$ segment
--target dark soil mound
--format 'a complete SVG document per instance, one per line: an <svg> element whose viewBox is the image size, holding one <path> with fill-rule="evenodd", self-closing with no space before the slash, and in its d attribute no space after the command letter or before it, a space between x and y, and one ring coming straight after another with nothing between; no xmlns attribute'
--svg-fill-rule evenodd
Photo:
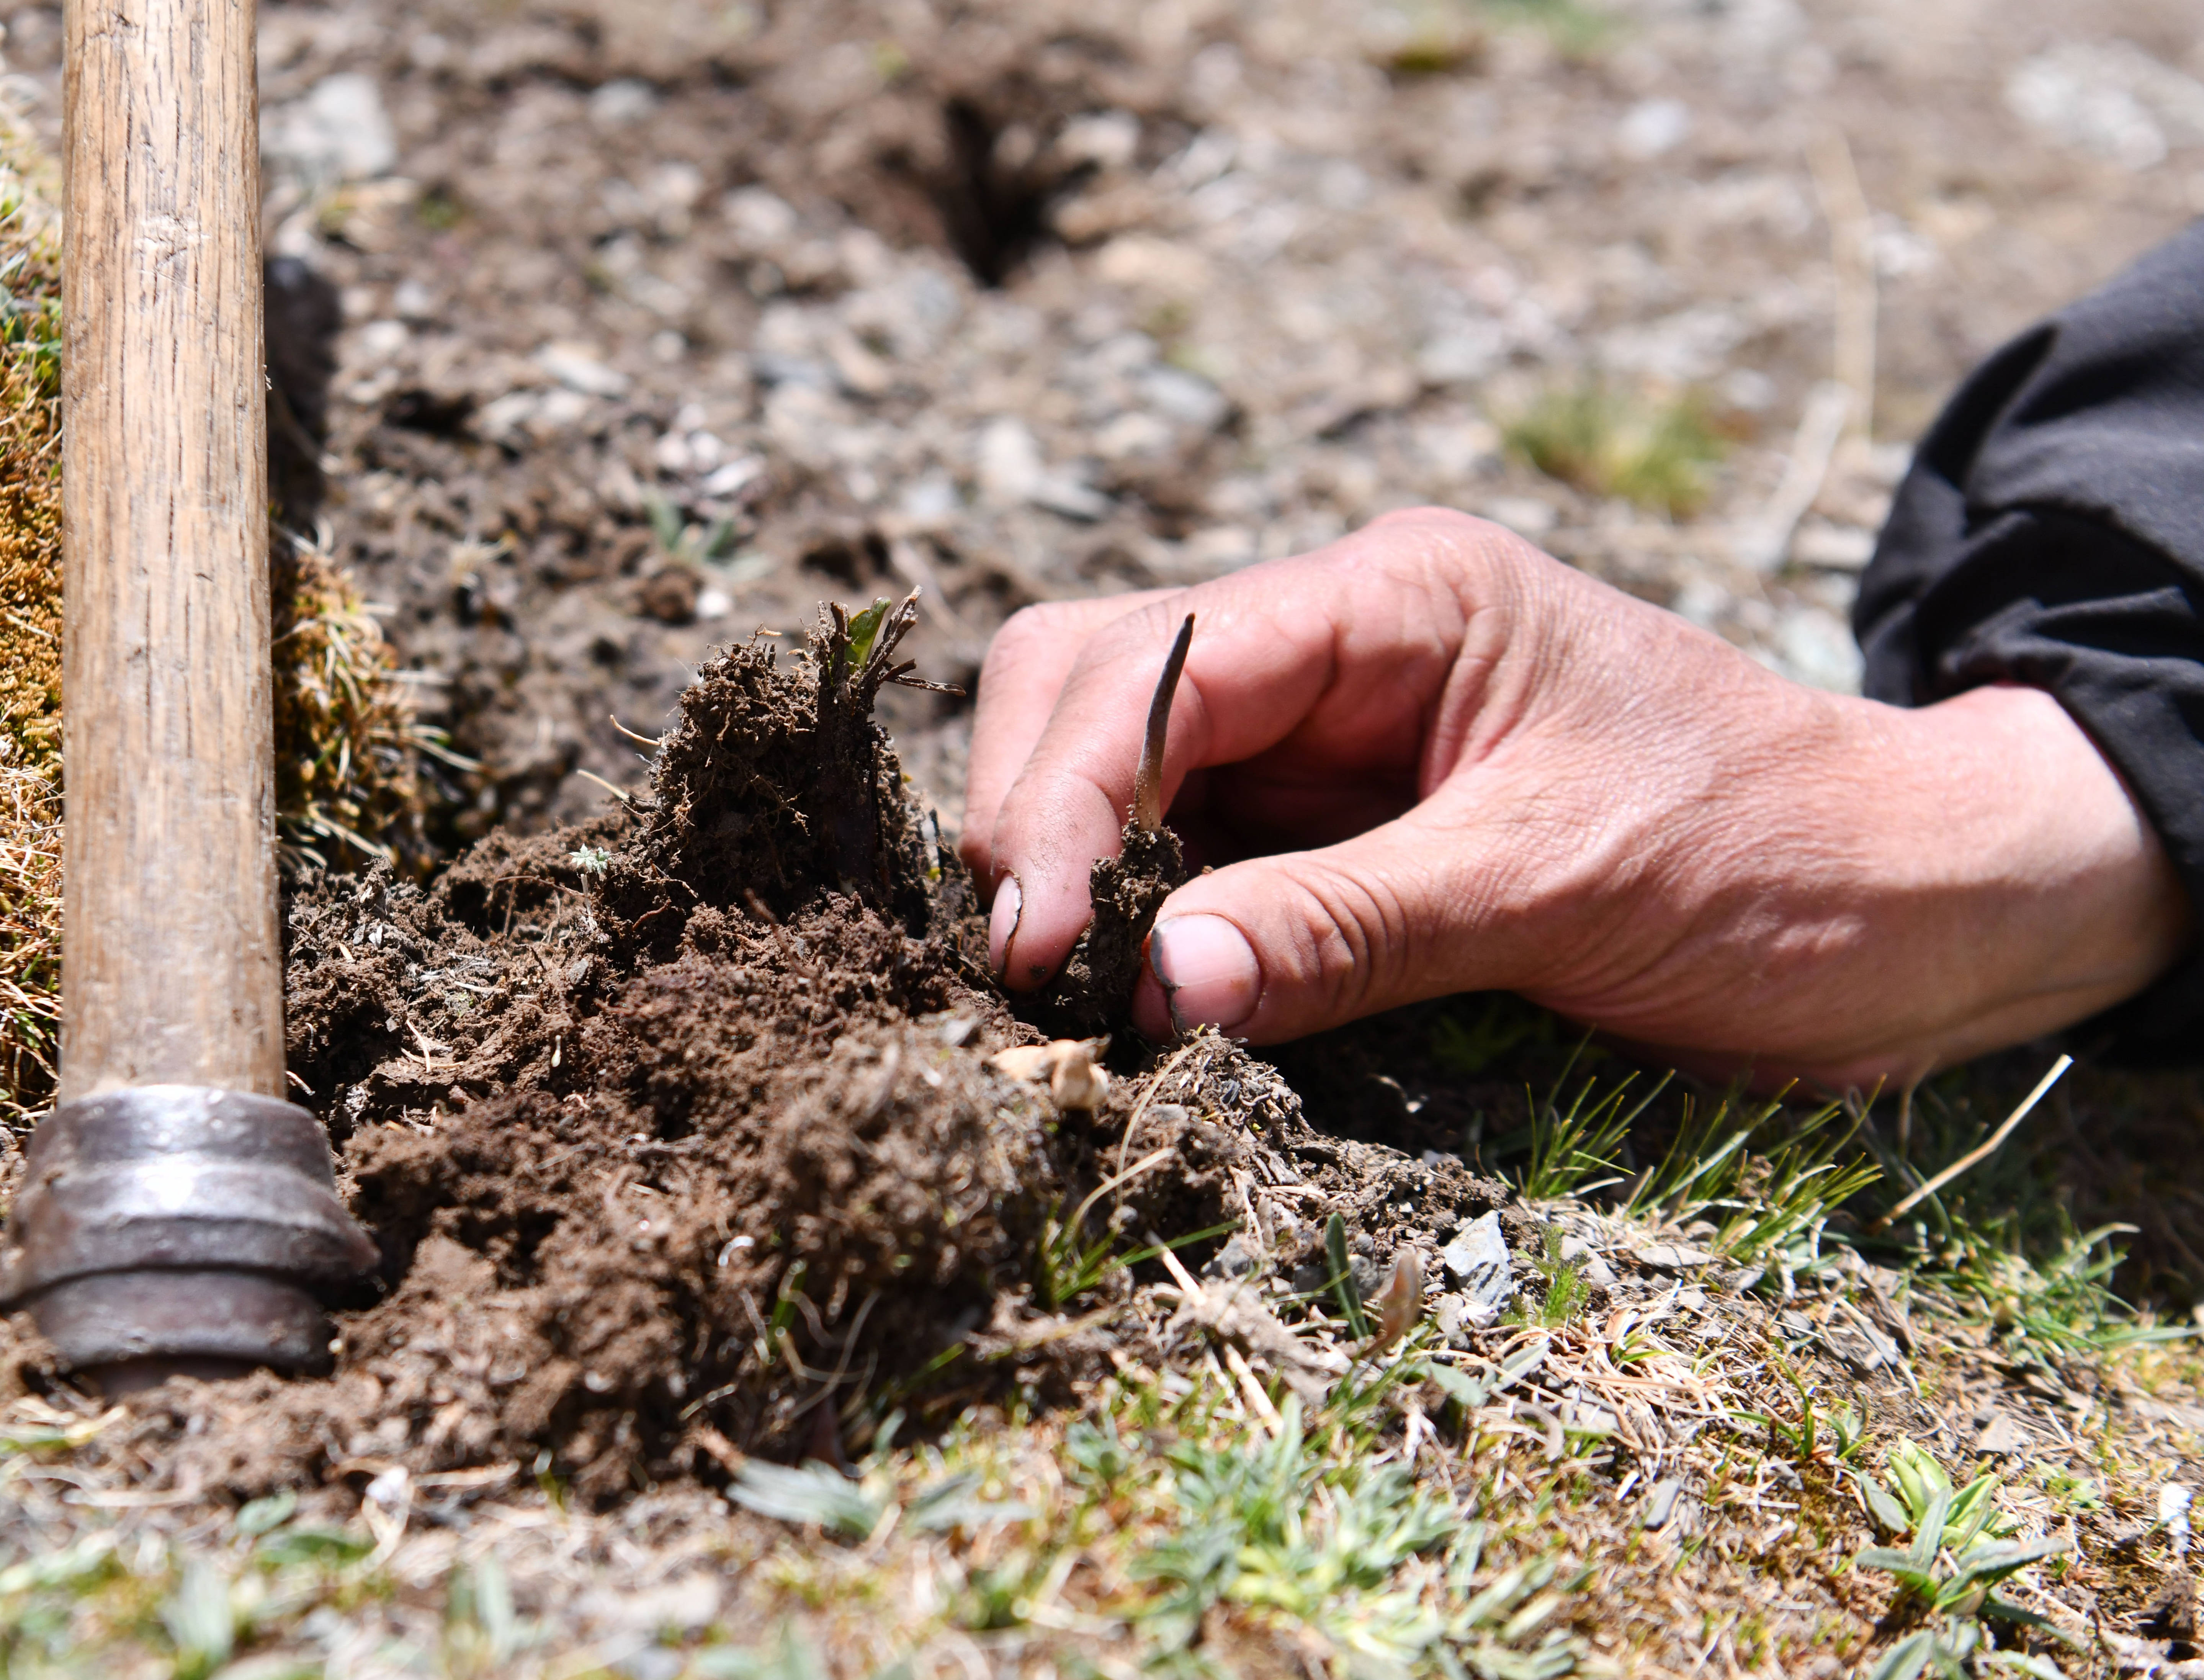
<svg viewBox="0 0 2204 1680"><path fill-rule="evenodd" d="M1046 1258L1063 1208L1137 1161L1075 1244L1205 1231L1249 1215L1252 1177L1309 1186L1308 1220L1255 1232L1262 1251L1287 1267L1311 1257L1332 1208L1381 1244L1500 1194L1450 1162L1419 1166L1389 1150L1311 1140L1277 1072L1213 1035L1158 1054L1121 1038L1118 1082L1099 1113L1056 1113L1046 1089L990 1067L992 1052L1033 1037L970 954L984 947L963 872L915 808L870 706L880 685L908 676L892 660L906 612L829 616L791 660L757 640L707 664L657 755L652 798L586 826L526 840L493 833L426 890L384 872L310 883L288 911L290 1065L332 1127L354 1208L379 1239L382 1273L339 1310L336 1370L327 1380L168 1384L103 1445L155 1478L239 1494L400 1464L418 1474L501 1463L558 1475L593 1500L672 1477L721 1478L743 1451L834 1458L898 1404L945 1411L1014 1380L1036 1392L1100 1369L1117 1333L1069 1322ZM1137 959L1140 906L1100 894L1097 923ZM1094 985L1083 1006L1111 1025Z"/></svg>
<svg viewBox="0 0 2204 1680"><path fill-rule="evenodd" d="M796 1446L876 1370L917 1368L1021 1276L1057 1175L1045 1143L1046 1097L988 1071L983 1059L1019 1030L963 955L958 874L913 810L870 702L893 668L898 619L876 613L854 627L831 618L791 661L761 642L738 647L704 669L659 754L652 801L589 827L526 840L493 834L426 892L380 873L305 891L289 913L292 1063L342 1137L357 1209L382 1244L387 1298L344 1315L339 1373L327 1384L264 1385L246 1407L281 1427L221 1430L234 1457L204 1470L250 1485L309 1457L401 1457L424 1469L550 1448L584 1492L598 1494L696 1465L698 1437Z"/></svg>
<svg viewBox="0 0 2204 1680"><path fill-rule="evenodd" d="M1036 1270L1050 1220L1070 1197L1123 1171L1131 1143L1168 1161L1119 1188L1104 1212L1134 1238L1229 1222L1246 1208L1247 1175L1300 1134L1298 1101L1275 1072L1221 1039L1198 1041L1160 1079L1120 1083L1101 1113L1057 1115L1045 1090L991 1068L987 1056L1035 1030L1016 1020L971 953L981 932L966 878L909 798L870 706L892 662L903 614L834 615L784 661L761 641L708 663L658 753L649 801L578 828L522 840L495 833L425 890L386 872L321 881L298 893L288 912L291 1066L341 1141L349 1189L383 1255L382 1274L340 1314L335 1375L302 1382L266 1378L210 1388L178 1381L140 1405L127 1445L155 1475L244 1495L286 1482L405 1464L416 1474L502 1462L554 1471L600 1499L658 1479L720 1475L738 1451L831 1457L944 1364L992 1361L975 1375L960 1366L933 1388L939 1406L998 1386L1013 1374L1031 1386L1106 1351L1107 1335L1020 1337L1016 1324L1051 1303ZM1431 1190L1430 1170L1348 1176L1378 1230L1402 1196ZM1441 1198L1466 1205L1489 1193L1457 1171ZM1265 1241L1290 1263L1315 1237L1271 1232ZM1119 1057L1135 1073L1155 1066L1141 1047Z"/></svg>

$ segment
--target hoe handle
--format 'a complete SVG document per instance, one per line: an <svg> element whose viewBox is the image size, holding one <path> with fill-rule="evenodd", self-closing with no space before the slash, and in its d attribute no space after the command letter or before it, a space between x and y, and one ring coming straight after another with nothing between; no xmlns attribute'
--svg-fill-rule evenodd
<svg viewBox="0 0 2204 1680"><path fill-rule="evenodd" d="M377 1250L335 1197L327 1142L313 1116L286 1101L273 803L272 679L253 0L67 0L65 15L64 472L65 901L61 1101L33 1134L0 1256L0 1304L28 1306L62 1361L114 1393L181 1373L216 1377L264 1364L296 1372L327 1368L330 1339L315 1293L373 1265Z"/></svg>
<svg viewBox="0 0 2204 1680"><path fill-rule="evenodd" d="M60 1097L65 1102L122 1088L173 1083L280 1098L284 1079L274 822L269 535L254 0L67 0L65 9L64 656L66 798L63 1021Z"/></svg>

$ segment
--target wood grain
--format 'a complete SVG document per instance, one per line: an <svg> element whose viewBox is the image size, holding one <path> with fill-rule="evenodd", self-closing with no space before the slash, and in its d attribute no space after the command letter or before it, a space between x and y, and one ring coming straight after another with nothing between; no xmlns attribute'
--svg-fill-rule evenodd
<svg viewBox="0 0 2204 1680"><path fill-rule="evenodd" d="M268 531L254 19L252 0L68 0L65 9L64 477L65 892L62 1100L122 1086L178 1081L280 1096L283 1067L274 829Z"/></svg>

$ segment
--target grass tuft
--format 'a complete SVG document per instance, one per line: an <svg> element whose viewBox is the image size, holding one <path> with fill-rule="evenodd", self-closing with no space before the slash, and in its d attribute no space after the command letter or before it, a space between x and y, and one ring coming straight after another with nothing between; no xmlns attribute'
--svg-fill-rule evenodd
<svg viewBox="0 0 2204 1680"><path fill-rule="evenodd" d="M1662 1076L1633 1107L1623 1107L1636 1076L1627 1076L1603 1092L1595 1076L1587 1076L1561 1107L1570 1077L1588 1042L1581 1041L1565 1063L1547 1100L1532 1103L1532 1119L1526 1139L1530 1158L1519 1182L1525 1198L1534 1202L1555 1200L1585 1193L1594 1173L1614 1173L1618 1153L1633 1123L1668 1084L1669 1076ZM1496 1143L1496 1153L1505 1155L1517 1140L1510 1138Z"/></svg>
<svg viewBox="0 0 2204 1680"><path fill-rule="evenodd" d="M1549 390L1502 427L1506 445L1536 469L1593 496L1621 498L1675 518L1687 518L1703 505L1711 489L1711 472L1725 451L1699 401L1692 395L1658 398L1637 395L1596 380Z"/></svg>

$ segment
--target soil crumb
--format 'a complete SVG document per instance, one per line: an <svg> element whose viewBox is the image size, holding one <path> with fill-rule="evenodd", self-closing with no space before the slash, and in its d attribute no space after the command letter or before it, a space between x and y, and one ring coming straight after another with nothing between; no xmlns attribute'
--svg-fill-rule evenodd
<svg viewBox="0 0 2204 1680"><path fill-rule="evenodd" d="M1090 899L1094 916L1055 980L1033 1007L1038 1020L1059 1036L1089 1036L1117 1030L1124 1023L1150 932L1164 901L1188 878L1179 840L1166 828L1146 829L1130 822L1123 831L1119 858L1098 859L1090 869Z"/></svg>

